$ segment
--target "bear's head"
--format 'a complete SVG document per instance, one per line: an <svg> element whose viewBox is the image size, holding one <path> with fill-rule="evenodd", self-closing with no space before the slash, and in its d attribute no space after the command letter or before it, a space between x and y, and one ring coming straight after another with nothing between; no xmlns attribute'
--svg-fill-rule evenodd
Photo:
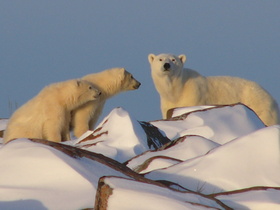
<svg viewBox="0 0 280 210"><path fill-rule="evenodd" d="M122 77L121 85L123 90L125 91L138 89L140 87L141 83L134 78L132 74L127 71L123 68L120 70L122 75L121 77Z"/></svg>
<svg viewBox="0 0 280 210"><path fill-rule="evenodd" d="M153 74L160 76L167 75L171 76L180 74L183 68L183 66L186 60L186 56L182 54L182 55L177 56L170 54L158 54L160 55L149 54L148 57L149 62L150 62L152 73Z"/></svg>
<svg viewBox="0 0 280 210"><path fill-rule="evenodd" d="M102 71L97 73L89 74L81 78L88 81L94 84L102 93L101 100L110 98L111 97L121 92L138 89L140 86L142 84L135 79L134 78L131 73L127 72L124 68L116 67L118 68L113 68Z"/></svg>
<svg viewBox="0 0 280 210"><path fill-rule="evenodd" d="M99 99L100 95L101 95L101 91L100 91L90 82L86 80L79 79L77 80L76 81L76 86L75 90L78 96L77 100L82 103L86 103L86 102L95 100Z"/></svg>

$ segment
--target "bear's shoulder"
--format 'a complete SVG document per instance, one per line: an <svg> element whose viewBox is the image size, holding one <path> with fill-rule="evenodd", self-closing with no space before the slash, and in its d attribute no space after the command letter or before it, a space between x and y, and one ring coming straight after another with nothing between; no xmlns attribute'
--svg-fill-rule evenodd
<svg viewBox="0 0 280 210"><path fill-rule="evenodd" d="M184 68L183 71L183 77L186 77L187 79L202 78L206 78L198 72L192 69L186 68Z"/></svg>

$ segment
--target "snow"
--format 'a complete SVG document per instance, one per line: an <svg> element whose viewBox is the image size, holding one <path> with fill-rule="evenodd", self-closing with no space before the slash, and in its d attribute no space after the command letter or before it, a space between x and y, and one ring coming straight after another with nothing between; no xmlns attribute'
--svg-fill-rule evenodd
<svg viewBox="0 0 280 210"><path fill-rule="evenodd" d="M199 106L187 107L183 107L174 109L172 113L172 117L174 117L179 116L184 114L194 112L192 111L197 111L206 109L216 107L214 106L208 106L204 105L206 106Z"/></svg>
<svg viewBox="0 0 280 210"><path fill-rule="evenodd" d="M252 110L241 104L227 106L205 106L174 109L172 119L149 122L172 141L158 149L149 148L147 141L147 134L138 121L132 115L122 108L115 108L97 127L94 131L89 131L79 138L61 144L70 147L101 154L110 158L101 162L87 156L77 157L49 145L32 141L27 139L17 139L5 145L0 144L0 209L74 209L93 208L97 201L96 196L103 192L100 185L101 180L112 189L112 194L108 194L107 209L208 209L214 208L223 209L227 207L235 209L279 209L280 183L279 179L280 169L280 125L266 127L259 119ZM5 128L7 120L3 118L0 122L0 130ZM124 164L113 167L114 160ZM129 168L137 172L132 174ZM136 174L141 173L144 177Z"/></svg>
<svg viewBox="0 0 280 210"><path fill-rule="evenodd" d="M77 161L53 149L22 139L17 141L12 142L1 149L0 155L0 159L6 161L1 161L0 168L6 170L1 170L1 176L0 181L1 191L0 200L3 201L32 200L39 200L42 206L49 208L62 208L62 204L64 209L85 205L84 207L91 204L92 200L88 198L84 200L87 194L94 195L94 188L75 168L80 167ZM74 201L67 205L68 199Z"/></svg>
<svg viewBox="0 0 280 210"><path fill-rule="evenodd" d="M1 119L0 122L0 131L7 129L6 128L7 122L8 124L8 119Z"/></svg>
<svg viewBox="0 0 280 210"><path fill-rule="evenodd" d="M280 189L256 189L252 190L239 193L237 193L226 195L220 195L215 197L220 200L224 203L230 206L235 209L237 209L243 206L245 206L249 208L250 209L258 210L269 209L279 209L280 202L279 198L280 194Z"/></svg>
<svg viewBox="0 0 280 210"><path fill-rule="evenodd" d="M8 119L0 119L0 132L3 132L6 128L8 121ZM1 149L2 145L3 140L0 136L0 147Z"/></svg>

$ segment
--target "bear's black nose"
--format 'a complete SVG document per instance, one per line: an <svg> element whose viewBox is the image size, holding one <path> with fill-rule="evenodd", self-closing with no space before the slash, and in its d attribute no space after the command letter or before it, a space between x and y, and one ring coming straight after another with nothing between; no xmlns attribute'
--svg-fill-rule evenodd
<svg viewBox="0 0 280 210"><path fill-rule="evenodd" d="M165 63L163 67L164 67L165 71L166 70L170 69L170 64L169 63Z"/></svg>

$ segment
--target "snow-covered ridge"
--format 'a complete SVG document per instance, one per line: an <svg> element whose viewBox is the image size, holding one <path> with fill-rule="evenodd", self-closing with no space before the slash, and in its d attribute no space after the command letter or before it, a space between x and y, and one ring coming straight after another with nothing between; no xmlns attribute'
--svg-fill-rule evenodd
<svg viewBox="0 0 280 210"><path fill-rule="evenodd" d="M74 209L92 208L99 209L205 209L213 208L220 209L280 209L280 183L279 179L280 167L280 125L267 127L261 122L254 112L241 104L231 106L197 107L174 109L172 119L147 122L140 122L122 108L116 108L100 123L94 131L89 131L80 138L62 144L40 140L18 139L0 147L0 209ZM4 131L6 121L0 120L0 128Z"/></svg>

